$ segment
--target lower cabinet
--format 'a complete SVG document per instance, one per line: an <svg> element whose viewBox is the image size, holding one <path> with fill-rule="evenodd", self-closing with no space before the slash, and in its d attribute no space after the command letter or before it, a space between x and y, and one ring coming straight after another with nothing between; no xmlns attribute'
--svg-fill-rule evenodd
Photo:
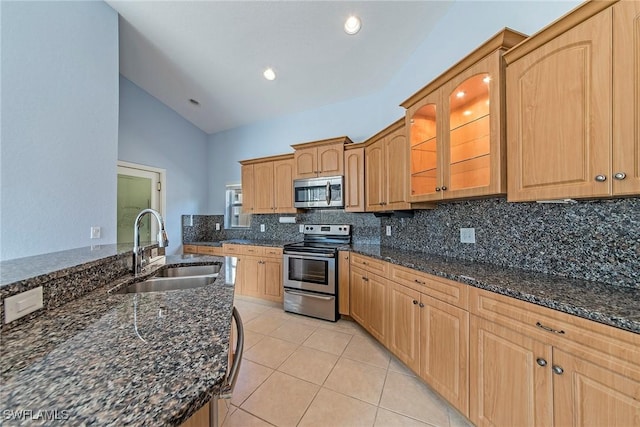
<svg viewBox="0 0 640 427"><path fill-rule="evenodd" d="M350 279L350 251L339 251L338 256L338 270L339 274L338 281L338 306L339 314L344 315L350 315L350 291L349 287Z"/></svg>
<svg viewBox="0 0 640 427"><path fill-rule="evenodd" d="M386 279L360 268L352 266L351 269L350 292L350 305L351 317L355 320L374 336L377 340L386 345L386 340L388 316L388 297Z"/></svg>
<svg viewBox="0 0 640 427"><path fill-rule="evenodd" d="M475 289L471 293L470 364L470 419L478 426L611 426L624 427L640 425L640 336L635 334L506 297Z"/></svg>
<svg viewBox="0 0 640 427"><path fill-rule="evenodd" d="M468 312L397 283L389 281L389 318L388 347L395 355L461 412L468 416L468 335L469 331L468 320Z"/></svg>
<svg viewBox="0 0 640 427"><path fill-rule="evenodd" d="M258 246L242 245L224 245L226 254L236 257L238 261L236 275L236 279L235 292L240 295L244 295L277 302L283 302L282 261L282 249L278 248L266 248Z"/></svg>

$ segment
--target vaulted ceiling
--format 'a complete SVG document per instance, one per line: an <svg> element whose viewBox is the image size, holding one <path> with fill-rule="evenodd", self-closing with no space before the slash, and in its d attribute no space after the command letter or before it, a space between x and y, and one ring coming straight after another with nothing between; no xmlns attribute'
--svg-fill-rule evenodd
<svg viewBox="0 0 640 427"><path fill-rule="evenodd" d="M106 0L120 15L120 73L207 133L213 133L286 114L307 110L375 92L384 87L450 7L450 1L180 1L126 1ZM362 30L355 35L347 35L343 30L344 22L349 15L356 15L362 19ZM267 81L262 74L267 67L272 67L278 75L274 81ZM200 105L194 105L189 99L197 100Z"/></svg>

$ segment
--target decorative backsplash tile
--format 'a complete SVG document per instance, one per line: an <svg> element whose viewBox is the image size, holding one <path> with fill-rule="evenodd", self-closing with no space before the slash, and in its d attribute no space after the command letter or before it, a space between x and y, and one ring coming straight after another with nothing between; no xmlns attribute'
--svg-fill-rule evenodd
<svg viewBox="0 0 640 427"><path fill-rule="evenodd" d="M413 219L384 218L381 222L381 245L525 269L563 276L605 282L613 285L640 288L640 198L584 201L572 204L509 203L503 198L445 203L430 211L416 211ZM476 244L460 244L460 228L475 228ZM392 226L392 236L383 235L386 225Z"/></svg>
<svg viewBox="0 0 640 427"><path fill-rule="evenodd" d="M234 239L298 241L302 239L297 227L302 223L353 224L353 242L357 244L373 244L507 266L562 276L603 282L618 286L640 288L640 198L585 201L569 204L509 203L503 198L443 203L433 210L415 210L413 218L378 218L369 213L363 214L346 213L341 210L313 210L296 215L297 224L280 224L278 217L294 215L253 215L250 229L215 231L215 222L223 223L223 215L203 216L194 215L194 226L183 226L183 242L189 242ZM460 244L460 228L475 228L476 244ZM393 234L386 237L385 228L389 224ZM260 233L260 224L264 224L266 231Z"/></svg>

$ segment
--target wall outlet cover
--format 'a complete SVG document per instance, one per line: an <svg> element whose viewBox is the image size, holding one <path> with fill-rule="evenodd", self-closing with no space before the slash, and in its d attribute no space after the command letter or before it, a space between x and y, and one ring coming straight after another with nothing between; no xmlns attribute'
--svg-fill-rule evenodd
<svg viewBox="0 0 640 427"><path fill-rule="evenodd" d="M304 226L305 225L301 224L299 226L299 232L302 233L304 232Z"/></svg>
<svg viewBox="0 0 640 427"><path fill-rule="evenodd" d="M386 228L386 236L391 236L392 234L392 229L390 225L387 225Z"/></svg>
<svg viewBox="0 0 640 427"><path fill-rule="evenodd" d="M101 228L98 226L92 226L91 229L90 234L90 238L93 239L99 239L101 236Z"/></svg>
<svg viewBox="0 0 640 427"><path fill-rule="evenodd" d="M460 242L463 243L467 243L474 244L476 243L475 234L475 228L460 228Z"/></svg>
<svg viewBox="0 0 640 427"><path fill-rule="evenodd" d="M260 232L265 232L266 229L265 224L260 224Z"/></svg>
<svg viewBox="0 0 640 427"><path fill-rule="evenodd" d="M43 288L41 286L4 299L5 319L5 324L35 311L43 307Z"/></svg>
<svg viewBox="0 0 640 427"><path fill-rule="evenodd" d="M220 223L216 223L215 225L215 229L216 231L220 231L221 228Z"/></svg>

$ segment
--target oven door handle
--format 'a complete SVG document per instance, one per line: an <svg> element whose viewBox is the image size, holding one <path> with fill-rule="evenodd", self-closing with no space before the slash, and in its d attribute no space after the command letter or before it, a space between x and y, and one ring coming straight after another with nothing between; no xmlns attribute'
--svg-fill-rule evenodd
<svg viewBox="0 0 640 427"><path fill-rule="evenodd" d="M285 249L284 255L296 256L300 256L303 257L307 259L322 258L335 258L335 254L331 253L332 254L325 254L306 252L300 252L286 251Z"/></svg>
<svg viewBox="0 0 640 427"><path fill-rule="evenodd" d="M294 291L286 289L285 288L285 293L298 296L309 297L317 299L319 299L327 301L331 300L335 297L323 296L322 296L314 294L299 292Z"/></svg>

